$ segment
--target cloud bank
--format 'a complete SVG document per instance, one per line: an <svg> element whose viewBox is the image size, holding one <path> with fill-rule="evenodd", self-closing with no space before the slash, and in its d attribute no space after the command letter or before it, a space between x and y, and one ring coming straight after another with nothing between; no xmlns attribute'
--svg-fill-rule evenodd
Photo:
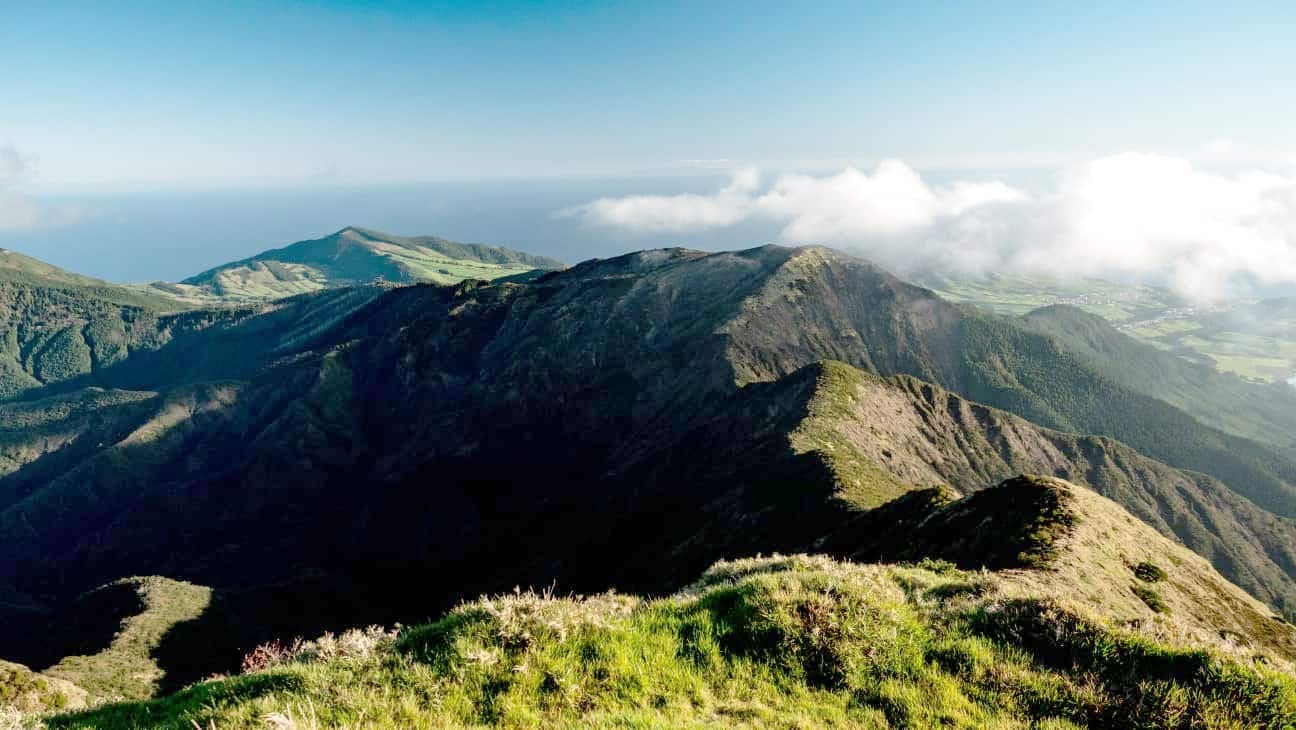
<svg viewBox="0 0 1296 730"><path fill-rule="evenodd" d="M832 175L783 174L764 187L759 170L741 169L727 186L709 195L642 195L601 199L557 213L593 225L650 233L694 233L754 220L777 225L784 242L821 243L852 249L902 271L929 269L966 274L1006 271L1054 275L1124 276L1161 281L1198 298L1214 298L1250 285L1296 285L1296 175L1255 170L1215 172L1176 157L1128 153L1096 159L1061 172L1044 190L1026 191L997 180L967 180L934 186L901 160L885 160L870 172L850 167Z"/></svg>

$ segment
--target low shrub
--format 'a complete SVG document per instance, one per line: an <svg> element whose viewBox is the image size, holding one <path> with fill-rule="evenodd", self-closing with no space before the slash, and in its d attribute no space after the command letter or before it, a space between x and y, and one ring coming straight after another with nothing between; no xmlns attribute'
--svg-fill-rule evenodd
<svg viewBox="0 0 1296 730"><path fill-rule="evenodd" d="M1166 572L1158 566L1148 561L1143 561L1134 566L1133 571L1136 577L1145 582L1152 583L1163 581L1168 577Z"/></svg>

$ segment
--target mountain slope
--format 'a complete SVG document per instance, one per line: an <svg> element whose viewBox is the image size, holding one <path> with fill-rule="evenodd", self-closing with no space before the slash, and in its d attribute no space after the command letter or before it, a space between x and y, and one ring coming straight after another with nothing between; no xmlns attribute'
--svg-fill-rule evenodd
<svg viewBox="0 0 1296 730"><path fill-rule="evenodd" d="M172 298L77 275L10 251L0 251L0 401L56 384L64 384L116 366L134 353L156 349L179 333L195 330L227 314L194 312Z"/></svg>
<svg viewBox="0 0 1296 730"><path fill-rule="evenodd" d="M118 705L48 719L49 727L260 727L265 723L431 727L483 725L588 727L641 726L1051 727L1284 726L1296 722L1296 682L1266 666L1290 667L1296 631L1217 575L1204 561L1152 532L1114 504L1077 486L1050 479L1020 478L962 500L919 511L893 527L897 532L924 536L920 551L946 555L958 536L940 525L995 523L1003 555L1039 551L1038 527L1062 524L1049 540L1046 559L1029 567L1011 562L996 572L966 572L930 558L916 565L858 565L805 556L737 560L714 565L697 581L670 597L650 601L617 594L564 598L521 593L469 602L432 624L402 631L398 638L372 628L295 645L270 645L252 654L245 675L201 684L155 702ZM1164 577L1144 569L1148 555L1165 563ZM1160 612L1140 596L1160 596ZM1001 504L1020 505L1006 517Z"/></svg>
<svg viewBox="0 0 1296 730"><path fill-rule="evenodd" d="M1199 419L1211 422L1231 433L1296 454L1296 390L1278 382L1271 387L1258 386L1234 375L1217 372L1213 367L1188 361L1174 354L1157 350L1122 333L1102 318L1072 307L1057 305L1028 312L1020 319L1029 327L1060 341L1090 367L1128 388L1157 397Z"/></svg>
<svg viewBox="0 0 1296 730"><path fill-rule="evenodd" d="M120 305L165 311L170 311L180 308L174 300L132 287L119 285L67 271L11 250L0 249L0 283L18 285L28 288L48 288L74 291L89 299Z"/></svg>
<svg viewBox="0 0 1296 730"><path fill-rule="evenodd" d="M1205 475L1173 469L1108 438L1071 434L1045 429L1010 414L964 400L944 390L906 376L883 381L840 364L826 363L820 369L816 400L833 404L815 420L821 446L872 465L895 481L914 485L947 484L965 493L1020 472L1048 474L1088 486L1115 501L1157 531L1210 558L1217 569L1264 601L1288 610L1296 607L1296 524L1277 518L1237 495L1224 484Z"/></svg>
<svg viewBox="0 0 1296 730"><path fill-rule="evenodd" d="M335 290L286 300L257 313L223 313L221 319L95 374L97 387L155 394L140 411L77 431L81 452L53 447L0 480L0 580L18 593L65 599L125 575L165 575L214 587L220 599L201 619L232 628L234 644L212 648L215 666L237 661L239 646L271 635L430 615L463 598L527 582L581 590L670 591L719 558L807 549L861 512L938 481L967 492L1018 471L1039 471L1086 481L1185 541L1258 596L1287 607L1293 571L1291 525L1235 494L1284 496L1283 463L1240 458L1265 448L1210 429L1163 402L1111 382L1052 339L1006 320L967 312L867 264L826 250L766 247L738 252L649 251L583 264L527 282ZM909 374L1066 431L1138 440L1178 466L1198 458L1227 481L1176 470L1104 438L1067 437L904 379L859 398L820 380L852 380L851 371L814 365L831 357L880 374ZM869 410L868 403L889 399L897 413Z"/></svg>
<svg viewBox="0 0 1296 730"><path fill-rule="evenodd" d="M564 268L561 262L500 247L457 243L434 237L403 237L360 228L350 227L323 238L304 241L211 269L183 281L174 292L182 296L212 296L227 300L253 300L278 298L334 287L366 283L379 279L394 283L429 282L447 284L470 278L486 280L519 275L536 269L547 270Z"/></svg>

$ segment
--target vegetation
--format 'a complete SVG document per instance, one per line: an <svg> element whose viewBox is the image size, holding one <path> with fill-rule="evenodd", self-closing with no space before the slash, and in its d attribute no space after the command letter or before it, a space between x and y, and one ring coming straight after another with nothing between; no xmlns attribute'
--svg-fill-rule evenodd
<svg viewBox="0 0 1296 730"><path fill-rule="evenodd" d="M468 279L487 280L517 276L537 269L550 270L564 268L561 262L500 247L458 243L434 237L403 237L360 228L349 227L327 237L300 242L206 271L168 288L175 295L193 300L253 300L276 299L333 287L366 283L379 279L394 283L426 282L452 284Z"/></svg>
<svg viewBox="0 0 1296 730"><path fill-rule="evenodd" d="M1147 586L1136 584L1131 586L1132 592L1151 609L1157 613L1169 613L1170 610L1168 606L1162 599L1158 592Z"/></svg>
<svg viewBox="0 0 1296 730"><path fill-rule="evenodd" d="M1205 422L1233 434L1283 450L1291 450L1296 441L1291 435L1296 429L1296 389L1275 386L1263 387L1232 374L1219 374L1211 364L1186 359L1179 353L1160 351L1137 341L1100 318L1070 307L1053 306L1028 313L1020 322L1061 342L1086 365L1113 381L1131 389L1154 396Z"/></svg>
<svg viewBox="0 0 1296 730"><path fill-rule="evenodd" d="M1198 307L1165 289L1087 279L1065 281L1039 277L992 275L979 279L957 279L930 277L920 281L951 301L971 304L1003 314L1020 315L1055 305L1078 308L1118 326L1123 333L1155 349L1173 355L1183 365L1192 363L1257 382L1281 381L1296 374L1296 301L1285 299ZM1175 404L1186 408L1191 401Z"/></svg>
<svg viewBox="0 0 1296 730"><path fill-rule="evenodd" d="M1148 561L1144 561L1137 564L1134 568L1134 574L1141 580L1148 583L1153 583L1163 581L1168 577L1165 571L1155 564Z"/></svg>
<svg viewBox="0 0 1296 730"><path fill-rule="evenodd" d="M82 688L99 700L140 699L154 696L166 674L158 665L157 651L164 637L182 623L196 620L211 601L211 589L163 578L149 577L119 580L83 596L71 610L73 616L63 618L53 642L63 644L69 654L43 672L48 676L65 680Z"/></svg>
<svg viewBox="0 0 1296 730"><path fill-rule="evenodd" d="M570 599L523 592L467 603L435 623L405 630L393 644L383 632L357 633L347 650L290 656L285 662L238 677L205 682L158 701L113 705L47 719L49 728L222 727L433 727L482 725L572 727L789 726L918 727L1278 727L1296 722L1296 682L1284 675L1196 650L1175 649L1101 624L1051 602L1009 598L993 574L966 573L943 566L858 566L796 555L716 564L701 580L673 597L650 601L612 594Z"/></svg>
<svg viewBox="0 0 1296 730"><path fill-rule="evenodd" d="M30 713L57 711L67 709L71 701L69 695L48 678L19 665L0 662L0 711L11 707ZM4 717L0 714L0 723Z"/></svg>
<svg viewBox="0 0 1296 730"><path fill-rule="evenodd" d="M1017 598L1061 601L1063 589L1084 606L1111 605L1121 621L1192 627L1198 644L1226 630L1255 646L1285 646L1286 626L1184 551L1173 553L1149 531L1122 541L1069 523L1069 494L1030 482L1017 497L984 488L1020 473L1052 474L1082 482L1122 503L1163 534L1177 537L1255 595L1289 612L1296 596L1296 527L1240 496L1274 507L1291 495L1287 462L1273 450L1215 429L1087 364L1064 341L1005 319L959 309L868 265L825 250L766 248L723 254L657 250L583 264L525 282L330 289L253 307L165 314L104 304L106 315L62 317L55 303L28 310L33 327L5 329L4 349L24 392L0 406L0 463L0 555L7 589L61 605L112 575L181 575L228 589L186 627L209 643L182 672L171 657L152 657L162 685L236 667L241 646L343 626L427 620L465 597L563 578L563 590L666 594L720 558L764 552L824 551L880 562L933 558L961 566L1018 569ZM77 361L88 350L91 371L41 384L39 354L64 331L79 332L84 348L60 347ZM1171 612L1157 615L1130 588L1130 566L1153 560L1175 576L1154 587ZM1115 440L1119 435L1179 464L1237 477L1236 485L1159 462ZM1081 561L1062 548L1079 534L1102 561ZM899 512L928 521L906 533L886 532L878 514L913 527ZM138 688L98 686L97 691L128 696ZM109 641L71 654L96 657ZM29 300L65 297L49 287Z"/></svg>

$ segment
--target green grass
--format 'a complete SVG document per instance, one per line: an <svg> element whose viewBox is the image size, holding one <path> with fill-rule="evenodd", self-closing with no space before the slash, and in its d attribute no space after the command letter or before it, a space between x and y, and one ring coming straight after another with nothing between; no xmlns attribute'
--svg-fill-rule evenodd
<svg viewBox="0 0 1296 730"><path fill-rule="evenodd" d="M406 630L393 645L305 655L248 675L202 683L160 700L114 705L46 719L49 728L222 727L472 727L962 727L1279 727L1296 723L1296 685L1290 677L1228 661L1203 651L1177 650L1082 619L1050 602L1010 599L999 593L994 574L963 572L941 563L918 566L857 566L802 555L719 563L693 586L670 598L648 601L614 595L561 599L524 592L466 604L437 622Z"/></svg>
<svg viewBox="0 0 1296 730"><path fill-rule="evenodd" d="M934 280L925 283L949 301L970 304L1000 313L1017 315L1057 303L1067 303L1121 325L1124 333L1161 350L1187 355L1196 360L1207 358L1222 372L1234 373L1246 378L1266 382L1284 379L1296 373L1296 329L1288 311L1271 302L1270 306L1238 304L1223 312L1217 307L1191 307L1167 290L1151 287L1117 284L1095 279L1066 281L1037 277L995 275L981 280Z"/></svg>
<svg viewBox="0 0 1296 730"><path fill-rule="evenodd" d="M358 228L348 228L323 238L299 242L210 270L167 288L174 296L200 301L250 301L282 298L333 287L369 282L378 279L396 283L428 282L438 284L452 284L469 279L489 280L521 274L537 269L562 268L559 262L499 247L457 243L433 237L404 237Z"/></svg>
<svg viewBox="0 0 1296 730"><path fill-rule="evenodd" d="M1157 613L1169 613L1169 607L1156 590L1148 586L1135 584L1131 586L1132 592L1137 596L1152 610Z"/></svg>
<svg viewBox="0 0 1296 730"><path fill-rule="evenodd" d="M165 675L158 665L155 653L166 635L178 625L198 618L207 607L211 598L211 589L158 577L126 579L109 584L80 598L78 610L82 615L81 624L109 616L125 607L118 630L108 646L92 654L69 656L48 669L45 674L76 684L98 699L140 699L153 696ZM134 607L140 603L143 609L136 613Z"/></svg>

